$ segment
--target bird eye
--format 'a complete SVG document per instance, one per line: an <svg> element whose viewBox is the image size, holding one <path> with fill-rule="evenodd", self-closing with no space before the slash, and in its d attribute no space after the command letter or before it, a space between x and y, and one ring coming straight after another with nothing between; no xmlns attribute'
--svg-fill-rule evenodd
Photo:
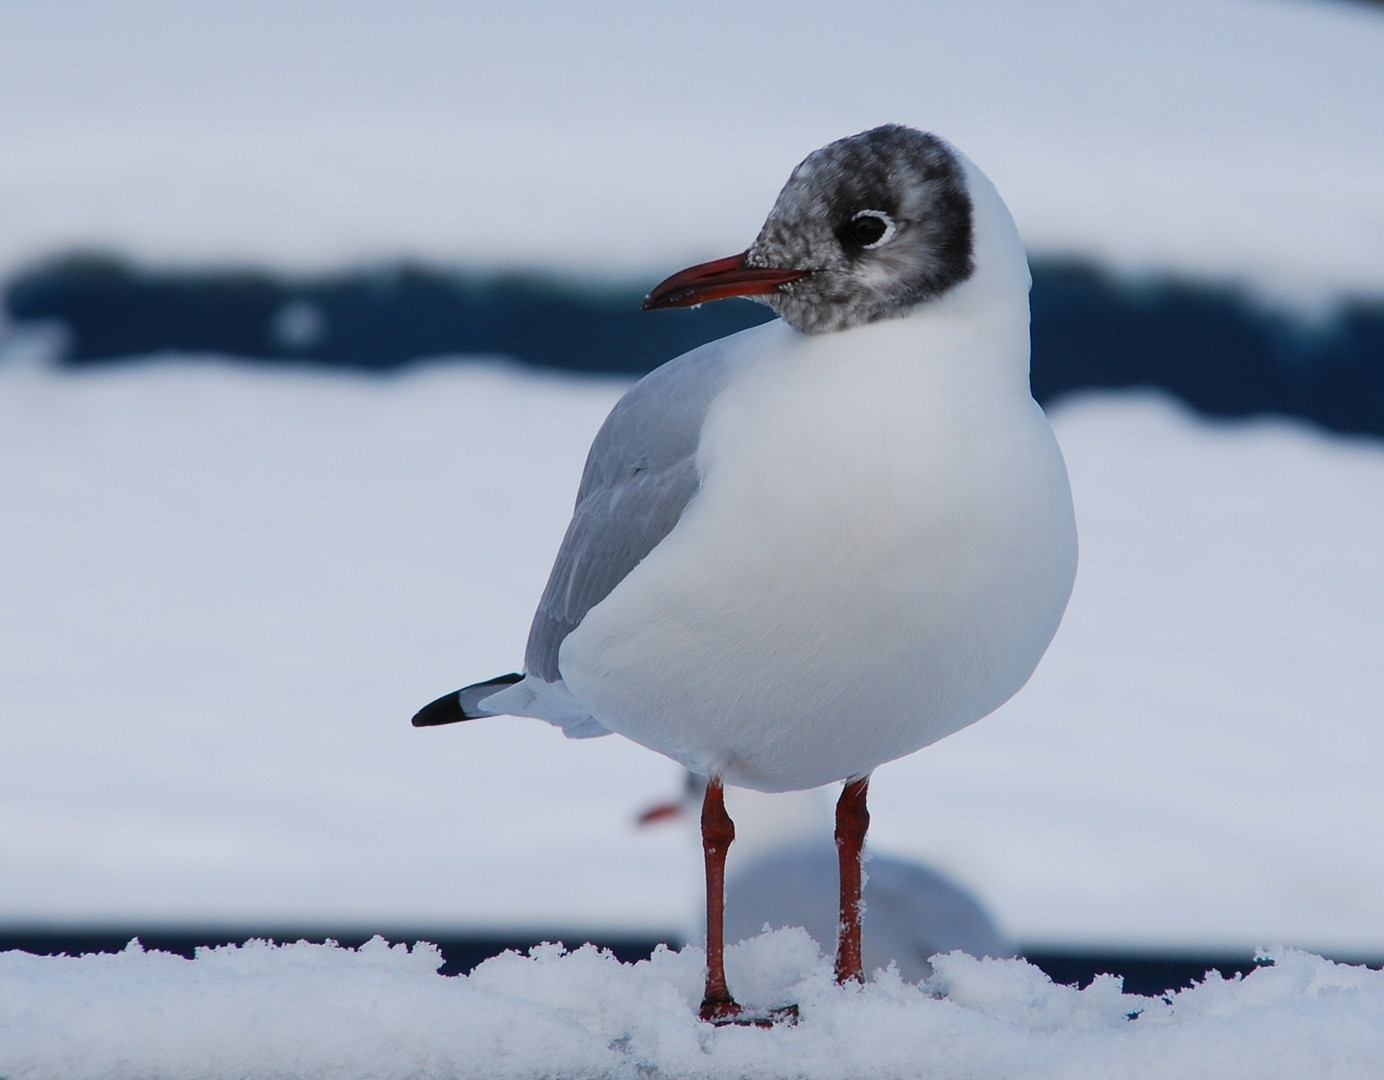
<svg viewBox="0 0 1384 1080"><path fill-rule="evenodd" d="M892 218L886 212L875 210L863 210L856 213L842 229L840 235L843 240L861 248L870 249L880 246L892 238L896 231L896 227Z"/></svg>

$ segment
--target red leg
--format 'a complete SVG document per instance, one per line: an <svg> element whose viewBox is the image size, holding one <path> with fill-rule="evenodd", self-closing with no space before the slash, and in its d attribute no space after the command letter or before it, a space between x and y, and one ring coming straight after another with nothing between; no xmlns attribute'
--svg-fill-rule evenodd
<svg viewBox="0 0 1384 1080"><path fill-rule="evenodd" d="M738 1016L742 1010L729 993L724 972L724 868L727 851L735 836L734 824L725 809L723 787L720 779L710 778L705 793L701 821L705 863L707 927L706 943L707 975L704 999L700 1011L700 1018L705 1021L724 1021Z"/></svg>
<svg viewBox="0 0 1384 1080"><path fill-rule="evenodd" d="M835 965L837 982L843 984L848 981L864 982L861 952L861 902L863 846L869 821L866 799L869 776L846 784L837 804L835 837L839 861L840 903L838 946Z"/></svg>

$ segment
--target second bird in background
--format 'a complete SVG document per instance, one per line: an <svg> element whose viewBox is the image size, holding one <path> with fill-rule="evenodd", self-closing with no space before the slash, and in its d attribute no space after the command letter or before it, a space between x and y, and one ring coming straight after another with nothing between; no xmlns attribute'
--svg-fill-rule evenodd
<svg viewBox="0 0 1384 1080"><path fill-rule="evenodd" d="M736 823L736 840L726 858L724 933L727 944L747 940L767 928L803 927L823 951L833 950L838 932L837 852L831 838L831 813L828 793L821 789L769 795L737 787L725 788L726 811ZM905 982L917 983L932 975L931 956L958 950L974 957L1013 957L1018 951L976 896L960 884L918 861L869 851L864 862L862 964L866 975L893 965ZM694 818L706 790L706 780L689 772L683 796L643 811L639 824L684 823ZM700 941L702 928L689 926L685 940Z"/></svg>

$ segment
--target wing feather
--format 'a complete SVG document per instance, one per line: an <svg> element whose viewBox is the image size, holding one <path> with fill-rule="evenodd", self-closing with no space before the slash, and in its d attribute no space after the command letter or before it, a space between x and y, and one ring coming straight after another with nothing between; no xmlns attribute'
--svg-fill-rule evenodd
<svg viewBox="0 0 1384 1080"><path fill-rule="evenodd" d="M525 659L527 673L548 682L559 681L558 652L565 637L672 531L700 486L695 456L705 416L729 374L721 342L715 342L672 360L641 380L617 403L595 438L585 466L572 519L557 556L531 628Z"/></svg>

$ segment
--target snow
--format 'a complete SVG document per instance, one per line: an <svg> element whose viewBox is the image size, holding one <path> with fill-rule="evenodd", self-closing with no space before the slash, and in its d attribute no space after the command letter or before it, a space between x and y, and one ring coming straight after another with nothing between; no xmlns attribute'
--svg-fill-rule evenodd
<svg viewBox="0 0 1384 1080"><path fill-rule="evenodd" d="M695 923L701 866L684 832L634 827L635 814L683 789L677 766L618 737L572 743L544 724L507 718L424 732L407 725L417 706L466 681L513 669L568 513L587 443L625 383L532 374L498 363L440 364L381 379L247 368L213 358L156 360L68 374L21 362L12 349L0 372L0 740L0 922L286 925L666 933ZM875 850L924 862L973 891L1019 944L1218 951L1284 944L1351 958L1384 954L1378 912L1384 908L1384 732L1378 723L1384 601L1384 447L1283 422L1206 423L1156 394L1081 396L1055 410L1082 528L1082 569L1065 625L1031 685L991 718L877 774L871 786Z"/></svg>
<svg viewBox="0 0 1384 1080"><path fill-rule="evenodd" d="M885 971L861 987L836 987L829 966L801 931L768 934L727 950L728 976L749 1005L798 1004L800 1023L771 1030L711 1027L696 1020L702 974L701 950L659 951L649 960L626 966L589 946L568 954L554 945L492 958L468 976L439 977L440 957L431 945L391 946L378 937L357 950L307 943L275 946L260 942L201 951L193 961L131 945L119 954L40 959L17 952L0 953L0 1073L12 1080L116 1078L402 1077L797 1077L1060 1078L1249 1075L1261 1078L1371 1077L1384 1050L1384 973L1283 949L1242 980L1215 976L1165 999L1122 994L1119 978L1100 976L1086 989L1058 986L1022 960L975 960L958 953L937 957L932 983L916 988Z"/></svg>
<svg viewBox="0 0 1384 1080"><path fill-rule="evenodd" d="M0 0L0 205L0 273L65 246L106 245L145 259L193 262L236 260L304 270L399 256L645 276L746 246L792 165L823 142L884 122L907 122L948 136L992 175L1036 254L1077 254L1138 273L1162 272L1233 282L1306 305L1347 294L1384 294L1384 102L1384 14L1368 5L1287 0L1043 0L745 4L706 0L691 19L680 8L616 2L576 7L551 0L526 0L498 7L357 1L330 7L252 0L220 5L52 5Z"/></svg>

